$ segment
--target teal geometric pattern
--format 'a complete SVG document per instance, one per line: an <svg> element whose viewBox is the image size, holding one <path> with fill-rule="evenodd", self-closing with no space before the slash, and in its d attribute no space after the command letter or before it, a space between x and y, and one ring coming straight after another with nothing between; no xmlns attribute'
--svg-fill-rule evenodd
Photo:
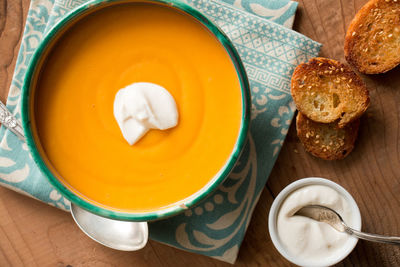
<svg viewBox="0 0 400 267"><path fill-rule="evenodd" d="M320 45L306 37L289 29L293 23L297 3L286 0L186 0L185 2L194 7L211 19L227 34L240 54L248 75L251 89L252 108L250 133L243 153L229 178L217 190L198 205L184 213L165 220L150 223L150 238L184 250L206 255L231 263L235 261L254 208L262 191L283 143L293 116L295 109L290 93L290 78L294 69L298 64L318 55ZM69 210L69 202L50 185L37 168L30 155L27 146L2 126L0 132L0 184L13 190L27 195L64 210ZM20 94L24 75L30 59L45 33L57 21L69 11L88 0L32 0L27 19L23 38L7 102L8 107L16 117L20 119Z"/></svg>

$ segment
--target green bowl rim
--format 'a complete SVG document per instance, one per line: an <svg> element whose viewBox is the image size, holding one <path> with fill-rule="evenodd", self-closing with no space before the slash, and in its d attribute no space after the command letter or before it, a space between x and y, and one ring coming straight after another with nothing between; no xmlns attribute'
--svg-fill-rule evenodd
<svg viewBox="0 0 400 267"><path fill-rule="evenodd" d="M248 79L242 62L236 50L231 42L221 29L200 12L192 7L178 0L138 0L134 1L128 0L92 0L74 9L51 28L44 37L37 48L31 59L26 72L22 89L22 99L21 112L22 122L27 144L34 160L41 171L52 185L65 197L73 203L83 208L88 211L101 216L113 219L132 221L148 221L160 219L175 215L197 204L218 187L227 177L232 170L238 159L244 147L249 129L250 117L250 92ZM93 204L74 193L61 183L52 173L42 158L34 141L33 135L31 127L29 102L30 97L32 77L36 70L36 66L49 45L61 30L76 18L96 7L110 3L129 3L132 2L144 2L161 4L176 8L193 17L211 31L224 47L228 53L234 65L240 81L242 97L242 112L241 125L238 138L230 158L218 174L200 190L187 198L160 210L145 212L126 212L107 209Z"/></svg>

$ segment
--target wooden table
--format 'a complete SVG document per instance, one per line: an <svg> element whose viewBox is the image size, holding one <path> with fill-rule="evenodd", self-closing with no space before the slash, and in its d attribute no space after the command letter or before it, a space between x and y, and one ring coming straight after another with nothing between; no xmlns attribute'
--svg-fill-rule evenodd
<svg viewBox="0 0 400 267"><path fill-rule="evenodd" d="M363 219L363 230L384 234L400 235L400 67L384 75L364 76L370 90L372 104L363 118L356 147L349 157L342 161L328 162L314 158L305 152L296 135L294 125L291 129L254 214L241 249L236 266L286 266L290 263L282 258L272 244L268 234L267 219L269 209L274 197L288 184L300 178L312 176L325 177L341 184L351 193L359 205ZM227 264L202 256L182 251L151 241L143 250L136 252L121 252L112 250L97 244L84 235L74 223L70 215L66 213L6 189L0 187L0 266L176 266L230 266ZM295 23L296 30L323 44L321 55L343 61L343 40L347 27L355 13L367 0L305 0L300 2ZM5 101L12 76L30 0L0 0L0 100ZM400 266L400 248L360 241L354 252L340 265Z"/></svg>

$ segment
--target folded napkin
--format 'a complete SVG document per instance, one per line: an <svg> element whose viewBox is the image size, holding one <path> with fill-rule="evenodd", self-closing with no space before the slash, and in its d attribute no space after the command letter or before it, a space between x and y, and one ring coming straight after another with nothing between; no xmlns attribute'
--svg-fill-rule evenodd
<svg viewBox="0 0 400 267"><path fill-rule="evenodd" d="M293 70L298 64L318 55L320 45L304 36L286 28L292 26L297 3L286 0L225 0L221 1L207 0L185 0L188 4L199 10L213 21L229 36L239 53L245 66L250 82L252 97L252 121L249 136L244 151L232 173L219 189L194 208L174 217L164 220L150 223L150 238L181 249L210 256L231 263L235 261L253 210L262 191L282 145L292 119L295 108L290 95L290 78ZM3 127L0 130L0 184L64 210L69 210L69 202L50 185L38 169L30 156L27 146ZM88 0L32 0L28 15L24 34L7 103L8 108L20 119L20 93L26 68L32 55L46 31L65 14L78 5Z"/></svg>

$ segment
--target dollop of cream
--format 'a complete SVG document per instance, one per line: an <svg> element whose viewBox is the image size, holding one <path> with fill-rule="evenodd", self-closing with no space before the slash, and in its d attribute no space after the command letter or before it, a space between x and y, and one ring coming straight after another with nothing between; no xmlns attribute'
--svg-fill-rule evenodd
<svg viewBox="0 0 400 267"><path fill-rule="evenodd" d="M178 110L173 96L162 86L156 84L145 82L140 82L138 83L134 83L126 87L119 90L116 94L114 101L114 116L122 132L123 136L130 145L133 145L151 129L156 129L165 130L174 127L178 124Z"/></svg>
<svg viewBox="0 0 400 267"><path fill-rule="evenodd" d="M334 210L340 214L346 223L351 226L352 216L350 207L343 196L335 190L327 186L319 185L310 185L301 188L290 194L283 202L278 214L277 223L278 236L289 252L294 256L317 264L330 257L335 255L335 253L341 250L350 237L348 234L338 232L328 224L316 221L305 217L294 215L301 207L308 205L320 205L328 207Z"/></svg>

